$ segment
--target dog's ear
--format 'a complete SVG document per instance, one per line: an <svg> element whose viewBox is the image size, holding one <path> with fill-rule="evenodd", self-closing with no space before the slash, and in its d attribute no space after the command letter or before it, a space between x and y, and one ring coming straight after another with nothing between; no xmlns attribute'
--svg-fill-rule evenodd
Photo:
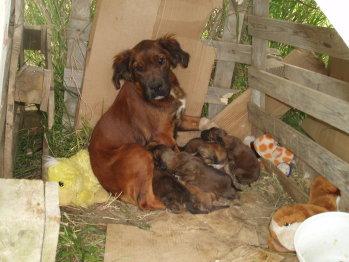
<svg viewBox="0 0 349 262"><path fill-rule="evenodd" d="M120 89L120 80L127 80L132 81L132 74L130 69L130 65L132 54L131 50L127 50L122 52L114 57L113 67L113 71L114 70L112 79L115 87L117 88L115 89Z"/></svg>
<svg viewBox="0 0 349 262"><path fill-rule="evenodd" d="M178 41L172 36L165 36L163 37L158 39L158 41L161 47L167 51L170 55L170 62L172 67L175 68L179 63L182 67L186 68L188 66L190 55L182 49Z"/></svg>

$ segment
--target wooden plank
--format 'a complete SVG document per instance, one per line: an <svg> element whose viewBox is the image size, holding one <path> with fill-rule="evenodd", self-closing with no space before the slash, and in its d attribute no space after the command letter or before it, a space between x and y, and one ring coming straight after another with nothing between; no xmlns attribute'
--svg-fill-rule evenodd
<svg viewBox="0 0 349 262"><path fill-rule="evenodd" d="M343 132L336 129L331 126L309 116L302 121L302 127L307 134L313 139L328 150L349 163L349 135Z"/></svg>
<svg viewBox="0 0 349 262"><path fill-rule="evenodd" d="M236 89L226 88L222 88L210 86L208 89L207 96L206 94L205 101L206 103L223 105L227 105L228 103L228 99L233 95L239 92L240 91Z"/></svg>
<svg viewBox="0 0 349 262"><path fill-rule="evenodd" d="M285 63L290 64L294 66L312 71L322 74L327 74L327 71L323 62L311 51L303 49L293 49L282 61L273 60L275 61L267 60L273 64L268 66L266 71L277 75L281 77L285 77ZM271 113L271 115L281 118L290 108L289 106L267 95L266 100L266 112ZM303 78L299 78L300 82Z"/></svg>
<svg viewBox="0 0 349 262"><path fill-rule="evenodd" d="M284 70L285 78L293 81L299 84L304 85L313 89L321 92L335 97L344 100L349 101L349 83L344 81L343 81L318 73L295 66L288 64L284 64Z"/></svg>
<svg viewBox="0 0 349 262"><path fill-rule="evenodd" d="M6 113L5 132L4 155L4 161L3 172L4 178L10 178L14 175L12 174L13 168L13 135L14 113L14 97L16 76L17 72L17 68L22 41L23 27L23 0L16 0L15 5L15 26L12 45L9 78Z"/></svg>
<svg viewBox="0 0 349 262"><path fill-rule="evenodd" d="M227 106L218 114L212 119L219 127L224 129L230 134L239 137L241 140L251 133L250 122L249 124L248 118L247 105L250 100L251 96L251 91L252 90L248 89L234 100Z"/></svg>
<svg viewBox="0 0 349 262"><path fill-rule="evenodd" d="M349 133L349 103L346 101L329 95L302 85L293 82L283 78L274 75L262 70L258 70L253 67L249 67L249 80L250 86L259 90L287 104L313 116L342 130Z"/></svg>
<svg viewBox="0 0 349 262"><path fill-rule="evenodd" d="M201 42L201 37L202 29L206 22L208 13L217 6L217 0L201 0L169 1L162 0L158 13L152 36L154 38L160 37L170 32L175 34L183 49L187 51L190 55L190 60L188 68L184 69L178 66L174 71L178 79L181 86L187 94L186 101L186 109L185 114L196 117L201 116L202 110L210 79L215 57L215 52L214 48L207 46Z"/></svg>
<svg viewBox="0 0 349 262"><path fill-rule="evenodd" d="M349 49L334 29L330 28L325 28L279 20L256 16L248 16L248 26L249 32L253 37L257 37L262 39L275 41L299 47L316 52L326 53L332 56L344 59L349 59Z"/></svg>
<svg viewBox="0 0 349 262"><path fill-rule="evenodd" d="M239 44L231 42L221 41L207 40L202 41L207 45L215 47L217 49L217 53L216 60L230 62L242 63L244 64L251 65L252 61L251 52L252 54L252 47L251 45ZM278 51L272 48L267 48L268 55L277 55Z"/></svg>
<svg viewBox="0 0 349 262"><path fill-rule="evenodd" d="M229 52L225 52L226 50L219 49L217 53L216 59L218 60L216 65L215 74L213 80L213 85L217 87L224 88L231 88L232 79L236 62L241 63L246 63L250 61L251 54L243 53ZM241 5L239 7L236 1L230 1L230 13L226 24L223 31L222 40L225 41L229 41L239 43L240 41L242 28L245 14L247 9L247 5L249 1L243 0ZM213 104L208 106L208 117L211 118L218 114L224 107L224 105L218 104ZM229 61L224 60L225 56L232 59Z"/></svg>
<svg viewBox="0 0 349 262"><path fill-rule="evenodd" d="M42 248L44 235L45 221L45 210L44 187L43 181L39 180L28 180L22 179L18 180L12 179L0 179L0 190L1 194L0 201L0 208L1 212L0 221L0 237L1 241L0 250L0 261L11 261L32 262L41 261Z"/></svg>
<svg viewBox="0 0 349 262"><path fill-rule="evenodd" d="M329 76L339 79L343 81L349 82L349 73L348 75L349 69L349 61L347 60L340 59L338 58L330 57L329 60L328 68L328 72Z"/></svg>
<svg viewBox="0 0 349 262"><path fill-rule="evenodd" d="M292 177L288 177L283 173L270 161L263 159L261 159L262 162L266 169L269 173L274 173L277 179L286 192L290 195L290 197L298 203L307 203L308 201L308 197L300 188Z"/></svg>
<svg viewBox="0 0 349 262"><path fill-rule="evenodd" d="M52 79L52 71L50 70L44 69L44 77L43 82L41 99L40 108L41 111L48 112L49 105L49 101L50 91Z"/></svg>
<svg viewBox="0 0 349 262"><path fill-rule="evenodd" d="M266 64L267 50L268 42L262 38L255 35L252 39L252 57L251 64L259 69L266 69ZM264 16L268 16L269 12L269 0L253 0L253 15L260 17ZM254 103L263 109L265 108L265 95L256 89L252 89L252 93L251 98L253 103Z"/></svg>
<svg viewBox="0 0 349 262"><path fill-rule="evenodd" d="M286 124L280 120L273 117L262 111L256 106L251 103L248 107L249 113L249 118L252 124L262 131L271 133L280 143L288 148L296 155L309 165L316 171L328 179L332 183L338 187L344 193L348 195L349 191L349 164L336 156L312 140ZM347 199L343 199L347 204L347 208L349 203Z"/></svg>
<svg viewBox="0 0 349 262"><path fill-rule="evenodd" d="M42 100L42 96L44 80L44 69L36 66L24 65L17 74L16 78L15 89L15 94L14 98L16 102L21 102L29 104L41 104Z"/></svg>

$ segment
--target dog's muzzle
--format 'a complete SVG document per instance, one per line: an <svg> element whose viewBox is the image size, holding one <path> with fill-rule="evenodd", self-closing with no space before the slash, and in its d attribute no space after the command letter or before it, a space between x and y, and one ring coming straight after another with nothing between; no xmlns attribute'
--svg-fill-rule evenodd
<svg viewBox="0 0 349 262"><path fill-rule="evenodd" d="M164 83L164 81L160 80L155 80L151 82L146 84L146 86L144 89L144 94L146 99L149 100L154 100L152 99L159 100L169 96L170 92L170 89L168 84Z"/></svg>

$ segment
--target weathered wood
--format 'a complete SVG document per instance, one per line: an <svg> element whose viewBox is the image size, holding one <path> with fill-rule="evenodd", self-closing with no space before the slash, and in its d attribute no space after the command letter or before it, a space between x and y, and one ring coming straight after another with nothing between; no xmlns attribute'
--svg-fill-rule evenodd
<svg viewBox="0 0 349 262"><path fill-rule="evenodd" d="M46 112L48 112L49 104L49 99L51 86L52 78L52 71L50 70L44 69L44 76L42 90L41 97L40 110Z"/></svg>
<svg viewBox="0 0 349 262"><path fill-rule="evenodd" d="M9 78L6 113L5 132L4 155L4 159L3 174L5 178L10 178L14 175L12 174L13 168L13 135L14 113L14 97L16 76L17 72L17 68L22 41L23 27L23 0L16 0L15 5L15 26L12 45Z"/></svg>
<svg viewBox="0 0 349 262"><path fill-rule="evenodd" d="M344 100L349 101L349 83L344 81L339 80L334 78L295 66L288 64L284 64L284 74L287 79L294 81L299 84L306 86L324 93Z"/></svg>
<svg viewBox="0 0 349 262"><path fill-rule="evenodd" d="M269 173L274 173L277 179L286 192L290 195L290 197L298 203L307 203L308 201L308 197L304 191L303 192L292 177L288 177L283 173L270 161L263 159L261 160L266 169Z"/></svg>
<svg viewBox="0 0 349 262"><path fill-rule="evenodd" d="M205 100L206 103L223 105L227 105L228 103L228 99L233 95L239 92L240 91L236 89L224 88L214 87L210 86L206 95Z"/></svg>
<svg viewBox="0 0 349 262"><path fill-rule="evenodd" d="M229 134L233 135L242 139L251 133L250 122L249 124L248 118L247 105L250 100L251 96L251 90L247 89L246 91L234 100L227 106L218 114L212 120L221 128L225 129Z"/></svg>
<svg viewBox="0 0 349 262"><path fill-rule="evenodd" d="M262 38L255 35L252 39L252 57L251 64L259 69L266 69L266 65L267 51L268 42ZM253 0L253 14L259 17L268 16L269 12L269 0ZM253 103L254 103L263 109L265 108L265 94L263 94L259 91L255 89L252 89L252 93L251 98Z"/></svg>
<svg viewBox="0 0 349 262"><path fill-rule="evenodd" d="M261 39L276 41L314 51L315 52L326 53L332 56L344 59L349 59L349 49L334 29L330 28L325 28L279 20L256 16L256 14L252 16L248 16L248 26L249 32L253 37L257 37Z"/></svg>
<svg viewBox="0 0 349 262"><path fill-rule="evenodd" d="M23 49L26 50L42 50L42 30L43 30L42 26L28 25L24 25L23 36Z"/></svg>
<svg viewBox="0 0 349 262"><path fill-rule="evenodd" d="M44 77L44 69L34 66L24 65L17 74L16 78L15 89L15 95L14 97L15 101L30 104L41 104L42 93L43 89Z"/></svg>
<svg viewBox="0 0 349 262"><path fill-rule="evenodd" d="M269 132L283 145L290 149L293 153L313 168L317 172L325 177L342 191L348 195L349 191L349 164L344 161L296 130L286 124L280 120L270 116L270 115L260 110L258 107L251 103L248 107L249 113L249 118L252 124L264 132ZM348 208L349 199L343 199Z"/></svg>
<svg viewBox="0 0 349 262"><path fill-rule="evenodd" d="M240 63L244 63L249 62L251 56L247 54L241 53L227 52L221 49L217 53L217 61L215 73L213 81L213 86L224 88L230 88L236 62ZM230 10L232 11L229 15L228 20L223 32L222 41L229 41L239 43L240 41L242 28L245 14L247 9L247 5L249 1L243 0L240 6L245 11L241 11L237 3L237 2L230 1ZM224 108L224 105L218 104L209 105L208 112L208 117L212 118ZM227 61L222 59L228 55L233 60Z"/></svg>
<svg viewBox="0 0 349 262"><path fill-rule="evenodd" d="M342 130L349 133L349 102L329 95L313 89L274 75L262 70L258 70L253 67L249 67L249 82L250 86L259 90L287 104L313 116Z"/></svg>

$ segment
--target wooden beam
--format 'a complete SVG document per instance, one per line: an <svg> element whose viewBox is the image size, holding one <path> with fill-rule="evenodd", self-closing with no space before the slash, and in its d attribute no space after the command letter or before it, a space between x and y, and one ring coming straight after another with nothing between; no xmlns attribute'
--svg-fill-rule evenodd
<svg viewBox="0 0 349 262"><path fill-rule="evenodd" d="M349 164L336 156L312 140L286 124L280 120L273 117L262 111L256 106L251 103L248 105L249 117L252 124L264 132L271 133L280 143L288 148L297 156L309 165L316 171L328 179L332 183L338 187L345 195L349 195ZM348 208L348 199L343 199L346 203Z"/></svg>
<svg viewBox="0 0 349 262"><path fill-rule="evenodd" d="M235 65L236 62L241 63L245 63L250 61L250 54L245 53L238 53L230 52L226 53L224 50L220 49L217 53L217 61L214 78L213 79L213 85L217 87L224 88L230 88L232 81ZM223 41L229 41L239 43L240 41L242 28L245 16L249 1L247 0L241 0L242 3L239 7L236 1L230 1L230 10L233 11L229 14L227 23L225 25L222 38ZM218 114L225 106L221 104L211 104L208 108L208 117L211 118ZM232 60L228 61L223 59L228 55Z"/></svg>
<svg viewBox="0 0 349 262"><path fill-rule="evenodd" d="M285 63L284 66L284 77L299 84L304 85L313 89L338 98L344 100L349 101L349 83L341 80L318 73L308 70L289 64Z"/></svg>
<svg viewBox="0 0 349 262"><path fill-rule="evenodd" d="M20 51L22 42L23 28L23 0L15 0L15 26L12 44L11 57L8 87L6 116L5 129L4 157L4 163L3 170L4 178L11 178L13 175L13 139L14 117L14 100L15 84Z"/></svg>
<svg viewBox="0 0 349 262"><path fill-rule="evenodd" d="M248 28L249 32L253 37L257 37L262 39L275 41L299 47L316 52L326 53L332 56L344 59L349 59L349 49L334 29L330 28L325 28L279 20L262 17L255 15L250 15L248 18Z"/></svg>
<svg viewBox="0 0 349 262"><path fill-rule="evenodd" d="M233 95L238 93L240 91L236 89L225 88L221 88L210 86L206 95L205 100L206 103L223 105L227 105L228 103L228 99Z"/></svg>
<svg viewBox="0 0 349 262"><path fill-rule="evenodd" d="M298 109L338 128L348 133L349 133L349 102L332 96L313 89L293 82L269 73L265 71L250 67L249 70L249 82L250 86L275 98L289 105Z"/></svg>
<svg viewBox="0 0 349 262"><path fill-rule="evenodd" d="M252 57L251 64L259 69L266 69L267 51L268 41L264 40L263 38L255 35L252 39ZM269 0L253 0L253 13L255 16L262 17L264 16L267 17L269 13ZM255 89L252 89L252 94L251 98L253 103L254 103L260 107L264 110L265 108L265 96L266 95Z"/></svg>

